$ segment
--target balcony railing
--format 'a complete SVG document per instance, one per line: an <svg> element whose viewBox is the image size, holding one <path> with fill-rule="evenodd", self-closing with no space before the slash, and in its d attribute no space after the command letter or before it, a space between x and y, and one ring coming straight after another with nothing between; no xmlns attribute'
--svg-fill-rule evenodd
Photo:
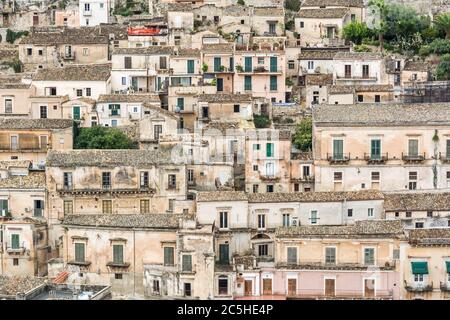
<svg viewBox="0 0 450 320"><path fill-rule="evenodd" d="M63 59L68 60L74 60L75 58L75 52L70 52L72 53L64 53L63 58Z"/></svg>
<svg viewBox="0 0 450 320"><path fill-rule="evenodd" d="M362 290L344 290L336 287L335 292L329 293L324 293L322 289L300 289L293 293L292 292L287 294L287 299L292 300L316 300L357 300L361 299L368 300L366 299L383 300L393 300L393 290L380 290L378 289L371 292Z"/></svg>
<svg viewBox="0 0 450 320"><path fill-rule="evenodd" d="M425 153L411 154L402 153L402 157L403 161L408 162L421 162L425 160L426 159L426 155Z"/></svg>
<svg viewBox="0 0 450 320"><path fill-rule="evenodd" d="M83 10L83 15L86 16L91 16L92 15L92 11L90 10Z"/></svg>
<svg viewBox="0 0 450 320"><path fill-rule="evenodd" d="M282 261L277 263L277 267L281 268L290 269L301 269L324 270L366 270L372 268L378 268L382 270L395 270L396 264L396 260L390 260L382 259L373 261L373 263L357 262L349 262L341 261L327 262L324 260L310 260L302 259L298 262L294 262Z"/></svg>
<svg viewBox="0 0 450 320"><path fill-rule="evenodd" d="M335 164L344 164L348 163L349 160L350 162L350 153L346 153L338 154L335 153L331 154L327 153L327 159L330 163Z"/></svg>
<svg viewBox="0 0 450 320"><path fill-rule="evenodd" d="M382 153L377 155L375 154L366 154L365 152L364 157L365 161L366 160L368 164L378 164L385 163L388 159L388 153Z"/></svg>
<svg viewBox="0 0 450 320"><path fill-rule="evenodd" d="M314 182L315 178L313 175L309 175L309 176L296 177L292 177L290 178L291 182Z"/></svg>
<svg viewBox="0 0 450 320"><path fill-rule="evenodd" d="M57 184L56 191L61 194L72 194L76 195L76 194L80 195L87 194L96 194L107 193L120 194L153 193L157 192L155 188L147 186L137 186L133 188L118 188L114 187L114 188L110 185L91 186L84 188L78 188L72 185L70 186L65 186Z"/></svg>
<svg viewBox="0 0 450 320"><path fill-rule="evenodd" d="M450 292L450 282L441 282L440 285L440 289L441 291Z"/></svg>
<svg viewBox="0 0 450 320"><path fill-rule="evenodd" d="M419 282L407 283L405 280L405 290L406 290L410 292L428 292L433 291L433 283Z"/></svg>
<svg viewBox="0 0 450 320"><path fill-rule="evenodd" d="M450 163L450 153L444 153L446 154L439 153L439 157L442 162L445 163Z"/></svg>

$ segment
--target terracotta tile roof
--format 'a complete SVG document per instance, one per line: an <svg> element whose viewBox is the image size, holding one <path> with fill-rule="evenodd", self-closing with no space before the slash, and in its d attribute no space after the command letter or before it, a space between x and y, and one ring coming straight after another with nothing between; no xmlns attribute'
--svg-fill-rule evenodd
<svg viewBox="0 0 450 320"><path fill-rule="evenodd" d="M367 52L348 52L340 51L334 56L334 60L381 60L383 56L379 53Z"/></svg>
<svg viewBox="0 0 450 320"><path fill-rule="evenodd" d="M375 200L381 200L384 198L382 192L375 190L366 190L362 191L334 192L306 192L284 193L252 193L248 194L249 202L255 203L276 202L333 202L352 201Z"/></svg>
<svg viewBox="0 0 450 320"><path fill-rule="evenodd" d="M226 201L247 201L248 199L247 195L245 192L237 191L213 191L211 192L198 192L197 195L197 199L196 197L197 202L205 202Z"/></svg>
<svg viewBox="0 0 450 320"><path fill-rule="evenodd" d="M328 87L328 94L353 94L355 91L355 86L347 85L333 85Z"/></svg>
<svg viewBox="0 0 450 320"><path fill-rule="evenodd" d="M5 161L0 161L0 169L8 169L13 167L16 168L29 168L31 164L31 161L29 160L9 160Z"/></svg>
<svg viewBox="0 0 450 320"><path fill-rule="evenodd" d="M391 126L400 125L409 126L424 125L428 126L433 125L450 125L450 103L430 103L418 104L368 104L346 105L320 105L314 106L312 111L313 117L313 121L316 126L363 126L367 125L378 126Z"/></svg>
<svg viewBox="0 0 450 320"><path fill-rule="evenodd" d="M29 172L28 175L20 176L22 175L16 175L10 176L6 178L0 179L0 189L45 189L46 183L45 172L37 171L35 172Z"/></svg>
<svg viewBox="0 0 450 320"><path fill-rule="evenodd" d="M417 192L409 193L384 193L385 201L384 205L385 211L450 211L450 193L446 192L432 193Z"/></svg>
<svg viewBox="0 0 450 320"><path fill-rule="evenodd" d="M407 71L416 71L425 72L431 70L431 68L430 64L424 61L409 61L405 62L404 70Z"/></svg>
<svg viewBox="0 0 450 320"><path fill-rule="evenodd" d="M98 103L121 102L132 102L136 103L153 102L160 102L160 98L158 94L154 94L151 93L147 94L101 94L98 99Z"/></svg>
<svg viewBox="0 0 450 320"><path fill-rule="evenodd" d="M113 51L113 55L168 55L173 54L174 50L175 49L171 46L152 46L148 47L144 47L124 48L115 48Z"/></svg>
<svg viewBox="0 0 450 320"><path fill-rule="evenodd" d="M393 91L393 86L391 85L375 84L373 85L354 85L356 86L348 85L334 85L329 87L328 89L328 93L331 94L347 94L357 92L380 92Z"/></svg>
<svg viewBox="0 0 450 320"><path fill-rule="evenodd" d="M228 53L233 52L234 48L234 44L232 43L220 43L216 44L204 44L202 47L202 52L205 53Z"/></svg>
<svg viewBox="0 0 450 320"><path fill-rule="evenodd" d="M173 52L171 57L200 57L201 55L201 51L198 49L183 48L176 50Z"/></svg>
<svg viewBox="0 0 450 320"><path fill-rule="evenodd" d="M313 7L328 6L332 6L339 7L337 6L348 7L358 7L363 8L364 6L364 0L304 0L302 4L300 5L303 7Z"/></svg>
<svg viewBox="0 0 450 320"><path fill-rule="evenodd" d="M192 12L193 10L191 2L186 2L188 3L167 3L167 11L176 12Z"/></svg>
<svg viewBox="0 0 450 320"><path fill-rule="evenodd" d="M127 166L148 166L160 164L172 164L176 162L171 155L172 148L158 148L158 150L139 150L135 149L119 150L95 150L91 149L77 150L49 150L47 157L47 165L53 167L57 166L65 167L88 166L104 167Z"/></svg>
<svg viewBox="0 0 450 320"><path fill-rule="evenodd" d="M0 296L14 296L20 293L24 293L45 283L46 278L40 278L29 276L21 277L23 276L8 276L0 275Z"/></svg>
<svg viewBox="0 0 450 320"><path fill-rule="evenodd" d="M420 246L422 245L426 246L433 245L450 245L450 228L428 228L426 229L413 229L409 231L409 243L413 246Z"/></svg>
<svg viewBox="0 0 450 320"><path fill-rule="evenodd" d="M276 238L329 238L352 239L379 238L400 238L404 236L404 231L402 222L399 220L366 220L362 221L357 221L352 225L328 226L322 225L312 226L282 227L276 228Z"/></svg>
<svg viewBox="0 0 450 320"><path fill-rule="evenodd" d="M222 12L223 16L229 16L238 17L249 16L251 11L251 8L247 6L235 5L231 5L229 6L223 7Z"/></svg>
<svg viewBox="0 0 450 320"><path fill-rule="evenodd" d="M302 18L308 18L327 19L331 19L336 18L334 19L343 18L349 11L349 9L345 8L335 8L331 9L302 9L298 12L297 17Z"/></svg>
<svg viewBox="0 0 450 320"><path fill-rule="evenodd" d="M307 74L305 77L305 84L308 85L329 85L333 83L333 75L331 74Z"/></svg>
<svg viewBox="0 0 450 320"><path fill-rule="evenodd" d="M177 229L179 226L179 220L184 216L177 214L72 214L65 217L62 224L66 226L91 227L120 228L140 228L163 229Z"/></svg>
<svg viewBox="0 0 450 320"><path fill-rule="evenodd" d="M250 102L251 104L252 99L252 95L250 94L235 94L223 93L220 93L216 94L202 94L198 96L198 101L200 102L217 103L229 103Z"/></svg>
<svg viewBox="0 0 450 320"><path fill-rule="evenodd" d="M280 16L284 17L284 9L281 7L255 7L253 13L254 15L259 16L269 17L274 16Z"/></svg>
<svg viewBox="0 0 450 320"><path fill-rule="evenodd" d="M111 70L111 64L92 64L90 65L67 65L61 68L55 68L39 69L36 75L33 80L36 81L105 81L110 78Z"/></svg>
<svg viewBox="0 0 450 320"><path fill-rule="evenodd" d="M256 129L252 130L247 130L246 133L246 139L251 141L258 140L271 140L275 141L280 140L290 140L291 138L291 131L287 130L269 129Z"/></svg>
<svg viewBox="0 0 450 320"><path fill-rule="evenodd" d="M128 27L126 25L118 24L105 24L101 23L100 25L95 27L99 30L99 35L105 35L109 37L112 34L114 36L114 40L126 40L128 39L128 35L127 31Z"/></svg>
<svg viewBox="0 0 450 320"><path fill-rule="evenodd" d="M55 129L62 129L69 128L73 126L73 120L67 119L21 119L17 118L13 119L9 118L0 119L0 131L5 129L10 130L21 130L46 129L50 130Z"/></svg>
<svg viewBox="0 0 450 320"><path fill-rule="evenodd" d="M20 40L20 44L47 45L72 44L72 45L79 44L102 44L106 45L110 42L107 34L100 34L100 29L95 27L63 28L60 27L56 28L52 27L50 28L41 28L33 30L25 37Z"/></svg>
<svg viewBox="0 0 450 320"><path fill-rule="evenodd" d="M334 50L322 50L318 49L316 50L302 50L298 56L299 60L333 60L334 56L340 51Z"/></svg>

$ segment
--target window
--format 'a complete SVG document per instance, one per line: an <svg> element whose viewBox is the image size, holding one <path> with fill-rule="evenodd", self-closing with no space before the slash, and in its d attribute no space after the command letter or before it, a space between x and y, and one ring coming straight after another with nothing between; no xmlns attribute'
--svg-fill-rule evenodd
<svg viewBox="0 0 450 320"><path fill-rule="evenodd" d="M270 162L268 163L266 163L266 176L269 177L274 177L274 163Z"/></svg>
<svg viewBox="0 0 450 320"><path fill-rule="evenodd" d="M86 96L91 96L91 88L87 88L85 89L86 93Z"/></svg>
<svg viewBox="0 0 450 320"><path fill-rule="evenodd" d="M32 54L32 48L27 48L27 55L31 56Z"/></svg>
<svg viewBox="0 0 450 320"><path fill-rule="evenodd" d="M373 217L374 215L374 208L368 208L368 217Z"/></svg>
<svg viewBox="0 0 450 320"><path fill-rule="evenodd" d="M122 85L127 85L126 77L122 77L121 80Z"/></svg>
<svg viewBox="0 0 450 320"><path fill-rule="evenodd" d="M375 263L375 249L373 248L364 248L364 264L367 265L374 265Z"/></svg>
<svg viewBox="0 0 450 320"><path fill-rule="evenodd" d="M13 135L10 137L10 141L11 149L14 150L18 150L19 146L18 137L19 136Z"/></svg>
<svg viewBox="0 0 450 320"><path fill-rule="evenodd" d="M90 4L89 3L85 3L84 6L84 11L90 11Z"/></svg>
<svg viewBox="0 0 450 320"><path fill-rule="evenodd" d="M351 21L354 22L356 21L356 15L355 14L351 14Z"/></svg>
<svg viewBox="0 0 450 320"><path fill-rule="evenodd" d="M234 107L234 113L240 113L240 105L239 104L235 104Z"/></svg>
<svg viewBox="0 0 450 320"><path fill-rule="evenodd" d="M414 282L418 282L420 283L424 282L424 274L414 274Z"/></svg>
<svg viewBox="0 0 450 320"><path fill-rule="evenodd" d="M353 217L353 209L347 209L347 216L349 217Z"/></svg>
<svg viewBox="0 0 450 320"><path fill-rule="evenodd" d="M5 216L8 211L8 200L6 199L0 199L0 216ZM0 243L2 242L0 237Z"/></svg>
<svg viewBox="0 0 450 320"><path fill-rule="evenodd" d="M328 264L335 264L336 262L336 248L334 247L326 247L325 250L325 263Z"/></svg>
<svg viewBox="0 0 450 320"><path fill-rule="evenodd" d="M418 156L418 140L416 139L409 139L408 142L408 155L411 156Z"/></svg>
<svg viewBox="0 0 450 320"><path fill-rule="evenodd" d="M140 202L140 213L143 214L149 214L150 212L150 201L147 199L141 199Z"/></svg>
<svg viewBox="0 0 450 320"><path fill-rule="evenodd" d="M381 140L379 139L372 139L371 142L371 151L370 158L373 159L377 160L381 159Z"/></svg>
<svg viewBox="0 0 450 320"><path fill-rule="evenodd" d="M362 68L362 77L365 78L369 78L369 65L363 65Z"/></svg>
<svg viewBox="0 0 450 320"><path fill-rule="evenodd" d="M399 212L397 212L399 211L395 212L395 217L399 217Z"/></svg>
<svg viewBox="0 0 450 320"><path fill-rule="evenodd" d="M122 264L124 263L123 254L123 245L113 245L113 262L116 264Z"/></svg>
<svg viewBox="0 0 450 320"><path fill-rule="evenodd" d="M13 258L13 266L19 266L19 259L17 258Z"/></svg>
<svg viewBox="0 0 450 320"><path fill-rule="evenodd" d="M379 181L380 179L380 172L371 172L371 180L374 181Z"/></svg>
<svg viewBox="0 0 450 320"><path fill-rule="evenodd" d="M36 217L42 217L43 215L44 205L44 201L42 200L34 200L34 214L32 214Z"/></svg>
<svg viewBox="0 0 450 320"><path fill-rule="evenodd" d="M155 140L159 140L160 136L162 132L162 125L154 125L154 131L153 129L154 134L154 138Z"/></svg>
<svg viewBox="0 0 450 320"><path fill-rule="evenodd" d="M120 280L123 279L123 275L120 273L115 273L114 276L116 280Z"/></svg>
<svg viewBox="0 0 450 320"><path fill-rule="evenodd" d="M159 59L159 68L165 70L163 69L167 69L167 57L163 56L160 56ZM189 69L189 61L188 63L188 71ZM193 67L191 68L193 69ZM193 74L193 70L192 71ZM193 62L192 63L193 65Z"/></svg>
<svg viewBox="0 0 450 320"><path fill-rule="evenodd" d="M124 57L124 65L125 69L131 69L132 67L132 57Z"/></svg>
<svg viewBox="0 0 450 320"><path fill-rule="evenodd" d="M253 171L258 171L258 165L253 165Z"/></svg>
<svg viewBox="0 0 450 320"><path fill-rule="evenodd" d="M433 217L433 211L427 211L427 217Z"/></svg>
<svg viewBox="0 0 450 320"><path fill-rule="evenodd" d="M112 200L103 200L102 203L102 213L105 214L111 214L112 212Z"/></svg>
<svg viewBox="0 0 450 320"><path fill-rule="evenodd" d="M110 111L110 115L112 116L116 116L120 115L120 104L110 104L109 103L108 108Z"/></svg>
<svg viewBox="0 0 450 320"><path fill-rule="evenodd" d="M168 177L168 188L171 189L175 189L176 187L176 175L174 174L169 174Z"/></svg>
<svg viewBox="0 0 450 320"><path fill-rule="evenodd" d="M244 89L245 91L249 91L252 90L252 81L251 76L245 76L244 79Z"/></svg>
<svg viewBox="0 0 450 320"><path fill-rule="evenodd" d="M424 228L424 223L422 222L416 222L415 225L416 230L417 229L422 228Z"/></svg>
<svg viewBox="0 0 450 320"><path fill-rule="evenodd" d="M225 243L226 244L219 244L219 258L218 263L222 265L229 265L229 244Z"/></svg>
<svg viewBox="0 0 450 320"><path fill-rule="evenodd" d="M167 266L173 266L174 264L174 247L164 247L164 265Z"/></svg>
<svg viewBox="0 0 450 320"><path fill-rule="evenodd" d="M267 256L268 254L268 245L266 244L261 244L259 245L258 246L258 256Z"/></svg>
<svg viewBox="0 0 450 320"><path fill-rule="evenodd" d="M218 294L221 295L227 295L228 293L228 278L224 277L220 277L218 280Z"/></svg>
<svg viewBox="0 0 450 320"><path fill-rule="evenodd" d="M253 150L260 150L260 144L253 144Z"/></svg>
<svg viewBox="0 0 450 320"><path fill-rule="evenodd" d="M19 249L20 247L20 235L18 234L11 234L11 249Z"/></svg>
<svg viewBox="0 0 450 320"><path fill-rule="evenodd" d="M364 96L362 95L358 95L357 98L358 102L364 102Z"/></svg>
<svg viewBox="0 0 450 320"><path fill-rule="evenodd" d="M73 106L72 111L74 121L75 120L80 120L81 116L81 113L80 106Z"/></svg>
<svg viewBox="0 0 450 320"><path fill-rule="evenodd" d="M189 183L193 183L194 181L194 170L192 169L188 169L187 172L187 179Z"/></svg>
<svg viewBox="0 0 450 320"><path fill-rule="evenodd" d="M251 72L252 70L252 57L244 57L244 71L247 72Z"/></svg>
<svg viewBox="0 0 450 320"><path fill-rule="evenodd" d="M184 110L184 98L182 97L178 97L177 100L177 106L181 112L182 111Z"/></svg>
<svg viewBox="0 0 450 320"><path fill-rule="evenodd" d="M270 72L277 72L278 70L278 61L277 57L270 57ZM275 77L276 79L276 76Z"/></svg>
<svg viewBox="0 0 450 320"><path fill-rule="evenodd" d="M233 72L234 70L234 59L235 58L231 57L229 59L229 71Z"/></svg>
<svg viewBox="0 0 450 320"><path fill-rule="evenodd" d="M187 60L187 73L189 74L193 74L194 72L194 60Z"/></svg>
<svg viewBox="0 0 450 320"><path fill-rule="evenodd" d="M65 200L64 199L63 204L64 215L73 214L73 201L71 200Z"/></svg>
<svg viewBox="0 0 450 320"><path fill-rule="evenodd" d="M287 263L290 264L297 264L297 248L295 247L287 247Z"/></svg>
<svg viewBox="0 0 450 320"><path fill-rule="evenodd" d="M111 186L111 173L109 172L102 172L102 185L103 189L109 189Z"/></svg>
<svg viewBox="0 0 450 320"><path fill-rule="evenodd" d="M221 58L219 57L214 57L214 72L219 72L221 71L221 67L222 63L221 62Z"/></svg>
<svg viewBox="0 0 450 320"><path fill-rule="evenodd" d="M288 60L288 69L292 70L293 69L295 68L295 61L293 60Z"/></svg>
<svg viewBox="0 0 450 320"><path fill-rule="evenodd" d="M304 22L302 21L300 21L300 28L304 28Z"/></svg>
<svg viewBox="0 0 450 320"><path fill-rule="evenodd" d="M13 100L10 98L8 98L4 100L4 107L5 113L12 113L13 105Z"/></svg>
<svg viewBox="0 0 450 320"><path fill-rule="evenodd" d="M40 118L42 119L46 119L47 117L47 106L40 106Z"/></svg>
<svg viewBox="0 0 450 320"><path fill-rule="evenodd" d="M276 34L276 23L274 22L269 22L269 33L272 34Z"/></svg>
<svg viewBox="0 0 450 320"><path fill-rule="evenodd" d="M143 171L141 172L140 173L140 187L148 187L149 185L149 172L147 171Z"/></svg>
<svg viewBox="0 0 450 320"><path fill-rule="evenodd" d="M252 189L253 193L258 193L259 189L259 185L255 184L252 186L253 191Z"/></svg>
<svg viewBox="0 0 450 320"><path fill-rule="evenodd" d="M351 65L345 65L345 78L351 78Z"/></svg>
<svg viewBox="0 0 450 320"><path fill-rule="evenodd" d="M82 50L84 56L88 56L89 54L89 48L83 48L83 52Z"/></svg>
<svg viewBox="0 0 450 320"><path fill-rule="evenodd" d="M190 296L192 295L191 284L192 283L184 283L183 288L184 286L184 295L186 296Z"/></svg>
<svg viewBox="0 0 450 320"><path fill-rule="evenodd" d="M400 250L398 249L393 249L393 259L395 260L399 260L400 258Z"/></svg>
<svg viewBox="0 0 450 320"><path fill-rule="evenodd" d="M73 179L72 178L72 172L64 172L63 175L63 184L64 188L71 188L72 186Z"/></svg>
<svg viewBox="0 0 450 320"><path fill-rule="evenodd" d="M317 224L318 220L318 216L317 211L313 210L312 212L311 210L310 217L310 223L313 224Z"/></svg>
<svg viewBox="0 0 450 320"><path fill-rule="evenodd" d="M342 181L342 172L334 172L334 180L335 182L340 181L338 182Z"/></svg>
<svg viewBox="0 0 450 320"><path fill-rule="evenodd" d="M381 101L380 95L375 95L375 103L380 103Z"/></svg>
<svg viewBox="0 0 450 320"><path fill-rule="evenodd" d="M43 55L43 50L41 49L38 50L38 55L41 56Z"/></svg>
<svg viewBox="0 0 450 320"><path fill-rule="evenodd" d="M309 70L313 70L314 68L314 61L308 61L308 68Z"/></svg>
<svg viewBox="0 0 450 320"><path fill-rule="evenodd" d="M408 189L411 190L416 190L417 188L418 173L416 171L412 171L408 173L409 180L408 185Z"/></svg>
<svg viewBox="0 0 450 320"><path fill-rule="evenodd" d="M266 185L266 192L270 193L274 192L274 186L272 185Z"/></svg>
<svg viewBox="0 0 450 320"><path fill-rule="evenodd" d="M79 97L83 96L82 89L77 89L76 92L76 96Z"/></svg>
<svg viewBox="0 0 450 320"><path fill-rule="evenodd" d="M283 227L289 227L290 225L290 214L283 214L282 217L282 223Z"/></svg>
<svg viewBox="0 0 450 320"><path fill-rule="evenodd" d="M85 262L85 244L83 243L75 243L75 261L78 262Z"/></svg>
<svg viewBox="0 0 450 320"><path fill-rule="evenodd" d="M343 144L345 142L341 139L334 139L333 142L333 159L337 159L339 160L344 158L343 149Z"/></svg>
<svg viewBox="0 0 450 320"><path fill-rule="evenodd" d="M269 157L273 157L274 155L274 144L272 143L266 143L266 156Z"/></svg>
<svg viewBox="0 0 450 320"><path fill-rule="evenodd" d="M412 216L412 212L410 211L406 211L405 214L406 219L407 218L411 218Z"/></svg>
<svg viewBox="0 0 450 320"><path fill-rule="evenodd" d="M303 177L309 177L310 175L310 166L303 166Z"/></svg>
<svg viewBox="0 0 450 320"><path fill-rule="evenodd" d="M270 76L270 90L272 91L276 91L277 89L277 76Z"/></svg>
<svg viewBox="0 0 450 320"><path fill-rule="evenodd" d="M228 212L220 212L219 215L220 228L223 229L228 228Z"/></svg>
<svg viewBox="0 0 450 320"><path fill-rule="evenodd" d="M185 272L191 272L192 270L192 256L187 254L183 254L185 255L182 255L182 271Z"/></svg>
<svg viewBox="0 0 450 320"><path fill-rule="evenodd" d="M299 184L298 183L294 183L294 192L299 192L300 188L299 189Z"/></svg>
<svg viewBox="0 0 450 320"><path fill-rule="evenodd" d="M265 214L258 214L257 218L258 224L258 229L265 229Z"/></svg>

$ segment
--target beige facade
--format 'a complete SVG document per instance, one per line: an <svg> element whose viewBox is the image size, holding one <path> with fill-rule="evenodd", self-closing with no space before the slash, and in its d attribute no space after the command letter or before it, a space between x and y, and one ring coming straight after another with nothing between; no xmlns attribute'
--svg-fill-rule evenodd
<svg viewBox="0 0 450 320"><path fill-rule="evenodd" d="M17 83L12 84L5 84L0 87L0 115L7 117L24 117L28 118L30 115L30 102L29 97L35 92L35 88L29 84Z"/></svg>

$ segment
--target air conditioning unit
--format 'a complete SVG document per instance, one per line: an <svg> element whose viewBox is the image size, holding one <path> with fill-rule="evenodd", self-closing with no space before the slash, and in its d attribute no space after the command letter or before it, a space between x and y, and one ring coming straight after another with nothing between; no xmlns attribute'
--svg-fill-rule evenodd
<svg viewBox="0 0 450 320"><path fill-rule="evenodd" d="M292 226L297 226L298 224L298 217L292 217Z"/></svg>

